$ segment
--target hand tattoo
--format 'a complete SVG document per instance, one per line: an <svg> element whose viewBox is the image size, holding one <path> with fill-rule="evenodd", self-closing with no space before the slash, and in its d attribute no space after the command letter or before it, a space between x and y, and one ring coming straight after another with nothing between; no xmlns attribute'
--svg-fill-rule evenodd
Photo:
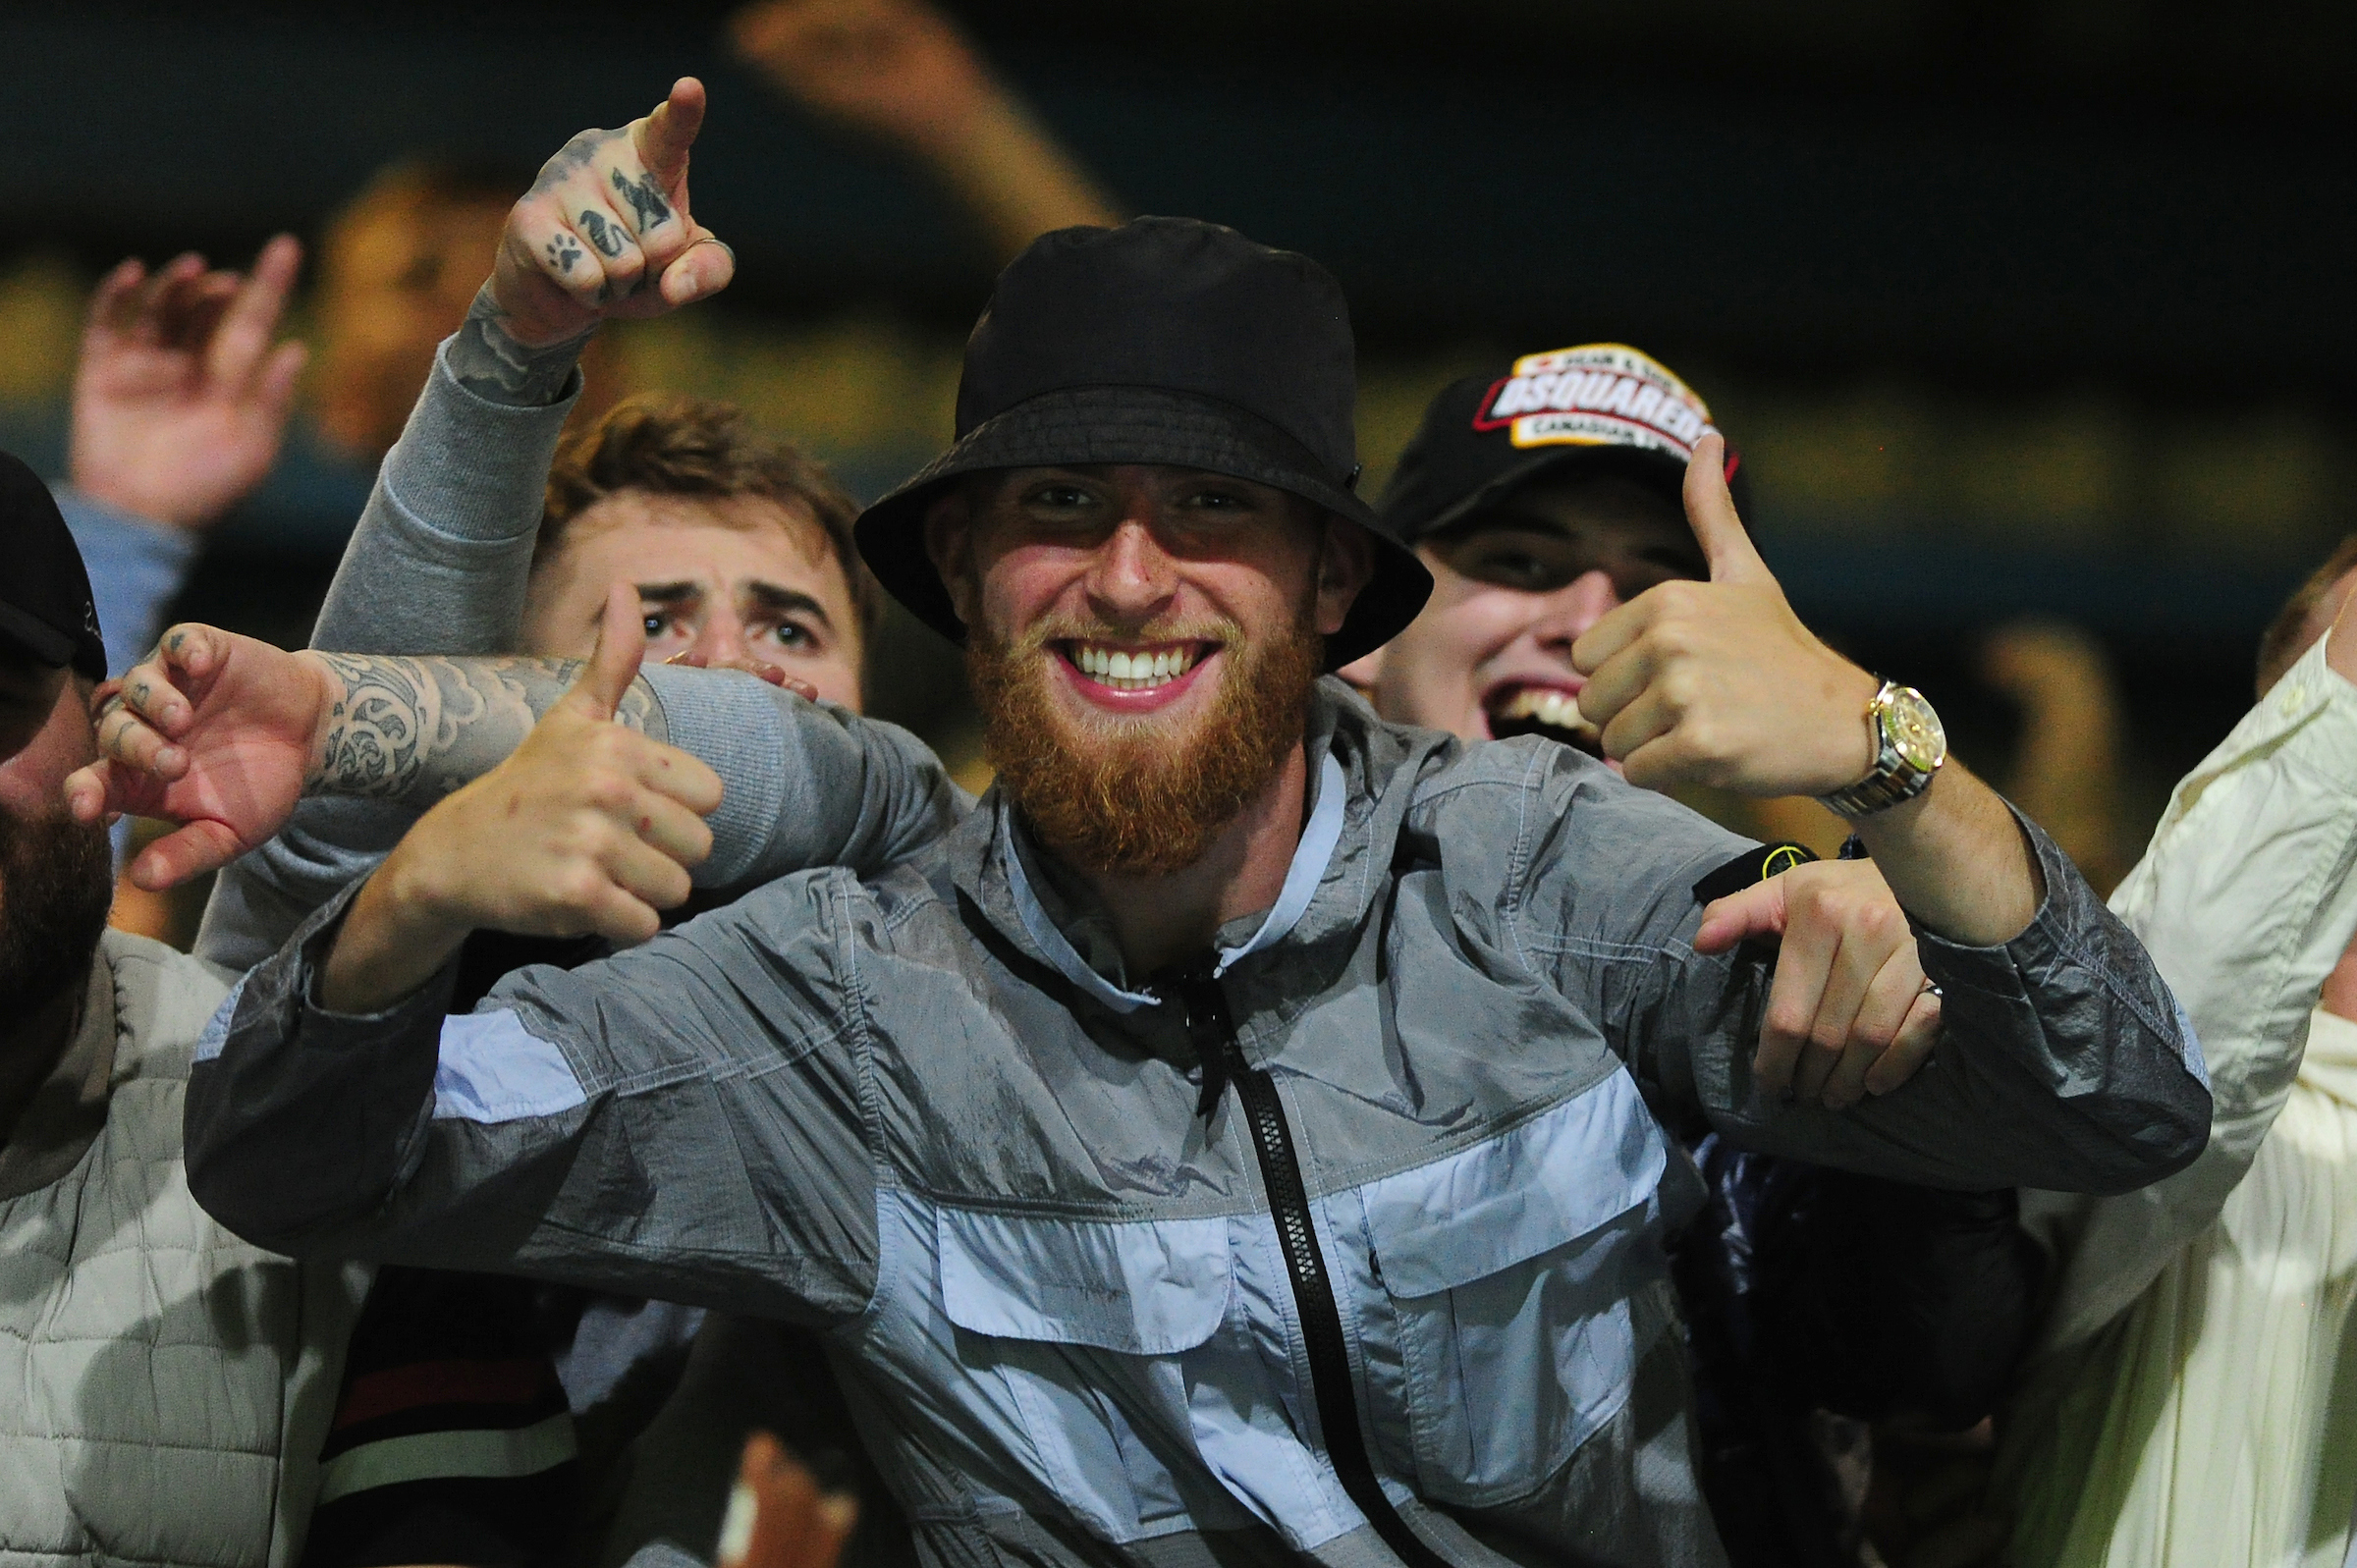
<svg viewBox="0 0 2357 1568"><path fill-rule="evenodd" d="M424 809L485 773L513 752L542 714L570 688L584 661L533 658L419 658L323 653L319 655L342 683L343 695L333 704L321 759L303 785L308 795L354 795L385 799ZM667 734L661 712L644 682L633 682L617 712L617 722L662 740Z"/></svg>
<svg viewBox="0 0 2357 1568"><path fill-rule="evenodd" d="M595 330L595 322L577 336L538 349L519 343L505 328L505 316L487 282L478 293L464 323L449 347L449 367L462 386L488 401L514 406L545 406L561 400L573 390L576 363L583 346Z"/></svg>
<svg viewBox="0 0 2357 1568"><path fill-rule="evenodd" d="M591 243L605 256L612 258L621 256L625 243L625 235L619 224L610 223L594 209L583 209L579 215L578 225Z"/></svg>
<svg viewBox="0 0 2357 1568"><path fill-rule="evenodd" d="M631 206L636 217L638 230L642 233L669 220L672 214L666 200L649 176L633 182L617 169L610 172L612 186Z"/></svg>
<svg viewBox="0 0 2357 1568"><path fill-rule="evenodd" d="M576 171L592 164L609 143L628 135L627 129L586 130L576 135L542 166L530 189L530 193L537 194L553 189Z"/></svg>
<svg viewBox="0 0 2357 1568"><path fill-rule="evenodd" d="M583 252L571 237L559 235L548 240L545 252L561 271L569 274L581 258Z"/></svg>

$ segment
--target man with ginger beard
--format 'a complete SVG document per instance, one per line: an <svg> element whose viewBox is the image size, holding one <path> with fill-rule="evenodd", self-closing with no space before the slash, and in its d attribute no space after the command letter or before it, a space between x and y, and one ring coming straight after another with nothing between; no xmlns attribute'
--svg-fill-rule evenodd
<svg viewBox="0 0 2357 1568"><path fill-rule="evenodd" d="M1001 782L961 823L891 870L801 872L579 970L522 970L445 1027L452 959L470 929L515 918L500 801L539 740L431 810L368 882L329 906L248 978L192 1093L196 1186L228 1223L295 1251L507 1270L816 1323L926 1555L1128 1565L1230 1556L1348 1563L1716 1563L1723 1554L1692 1485L1682 1370L1660 1247L1697 1188L1656 1118L1706 1119L1753 1146L1936 1182L2130 1188L2191 1159L2207 1114L2197 1056L2149 964L2045 838L1939 754L1921 699L1886 688L1810 638L1743 540L1705 441L1689 496L1714 581L1631 605L1588 649L1608 746L1649 782L1687 772L1750 792L1836 794L1876 848L1877 865L1808 866L1702 908L1695 887L1757 849L1560 746L1484 745L1384 724L1322 671L1378 646L1415 616L1429 578L1351 490L1351 345L1339 290L1316 264L1205 224L1160 219L1048 235L1006 271L968 347L954 449L861 517L860 549L888 590L947 634L971 637ZM644 939L707 847L653 782L602 848L544 891L586 924ZM1929 974L1947 983L1946 1038L1914 1081L1842 1113L1782 1098L1803 1048L1875 1053L1906 1025ZM777 734L860 725L751 681L678 681L667 710L746 705L719 766L726 792L775 774ZM239 685L234 647L198 696L146 704L193 766L207 723ZM300 715L298 761L337 787L359 721L349 709ZM554 704L570 672L517 660L496 673L515 708ZM612 649L593 662L593 708L611 713L631 688ZM882 802L905 784L880 747L860 787ZM399 777L443 779L432 726ZM467 661L408 661L404 680L458 680ZM782 829L807 807L788 778Z"/></svg>

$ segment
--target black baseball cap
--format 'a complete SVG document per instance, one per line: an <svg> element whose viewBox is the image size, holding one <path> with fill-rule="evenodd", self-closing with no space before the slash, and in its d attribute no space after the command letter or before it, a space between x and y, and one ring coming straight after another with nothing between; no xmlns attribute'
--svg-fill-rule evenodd
<svg viewBox="0 0 2357 1568"><path fill-rule="evenodd" d="M862 514L854 533L862 557L884 586L922 622L959 643L966 633L923 546L922 521L929 503L959 475L1011 467L1142 463L1201 469L1268 485L1301 497L1362 528L1375 543L1375 574L1327 647L1328 668L1337 668L1387 641L1416 617L1431 589L1430 572L1356 492L1354 341L1340 285L1311 258L1259 244L1227 228L1190 219L1145 217L1116 228L1076 227L1043 235L1003 271L965 349L952 448Z"/></svg>
<svg viewBox="0 0 2357 1568"><path fill-rule="evenodd" d="M106 677L106 657L89 583L82 556L48 488L22 460L0 451L0 649L19 652L51 669L68 666L97 681Z"/></svg>
<svg viewBox="0 0 2357 1568"><path fill-rule="evenodd" d="M1716 429L1705 403L1662 363L1624 344L1599 343L1522 355L1508 365L1456 380L1434 398L1383 495L1379 511L1394 536L1410 544L1463 523L1542 472L1607 469L1659 488L1680 507L1685 470L1698 441ZM1749 523L1749 480L1730 443L1727 459L1727 478L1738 514Z"/></svg>

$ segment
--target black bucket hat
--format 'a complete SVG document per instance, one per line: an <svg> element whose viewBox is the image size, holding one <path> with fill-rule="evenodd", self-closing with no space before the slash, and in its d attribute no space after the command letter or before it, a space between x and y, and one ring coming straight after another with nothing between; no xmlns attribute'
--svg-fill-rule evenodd
<svg viewBox="0 0 2357 1568"><path fill-rule="evenodd" d="M1455 381L1434 398L1383 495L1379 512L1394 536L1411 544L1447 530L1487 509L1541 472L1607 468L1657 487L1681 506L1685 470L1700 438L1716 429L1705 403L1662 363L1626 345L1601 343L1523 355L1508 365ZM1749 477L1730 443L1727 459L1727 478L1738 514L1750 525Z"/></svg>
<svg viewBox="0 0 2357 1568"><path fill-rule="evenodd" d="M23 460L0 451L0 648L18 651L48 668L70 667L95 681L106 678L106 659L88 578L81 553L47 486Z"/></svg>
<svg viewBox="0 0 2357 1568"><path fill-rule="evenodd" d="M965 349L953 448L861 514L854 532L862 558L884 586L925 623L960 644L966 633L923 546L922 523L928 505L954 478L978 471L1028 466L1143 463L1194 468L1261 483L1301 497L1362 528L1376 544L1374 575L1326 650L1328 668L1337 668L1387 641L1415 618L1432 588L1428 570L1356 493L1354 346L1345 303L1333 276L1308 257L1255 243L1230 229L1194 220L1148 217L1112 229L1080 227L1044 235L1004 270Z"/></svg>

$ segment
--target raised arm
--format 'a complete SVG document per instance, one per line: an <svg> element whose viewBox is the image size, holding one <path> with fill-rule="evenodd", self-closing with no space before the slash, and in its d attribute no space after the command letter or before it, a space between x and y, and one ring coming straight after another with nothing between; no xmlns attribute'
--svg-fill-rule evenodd
<svg viewBox="0 0 2357 1568"><path fill-rule="evenodd" d="M578 356L605 318L648 314L709 297L727 284L734 264L690 213L685 165L705 108L701 84L684 78L658 109L627 128L584 132L567 144L511 211L498 261L457 333L443 345L403 435L385 460L322 608L310 641L314 649L379 654L499 654L516 648L549 465L579 388ZM382 858L415 819L415 811L386 800L323 799L306 802L278 835L223 871L196 941L200 955L245 969L278 946L307 913Z"/></svg>
<svg viewBox="0 0 2357 1568"><path fill-rule="evenodd" d="M2203 1041L2215 1106L2208 1146L2190 1167L2140 1192L2095 1202L2064 1194L2024 1193L2022 1219L2058 1257L2058 1284L2039 1344L2062 1349L2093 1334L2138 1296L2183 1244L2211 1222L2247 1172L2297 1076L2320 989L2357 932L2357 617L2344 607L2338 622L2178 786L2145 856L2116 892L2111 905L2148 946Z"/></svg>
<svg viewBox="0 0 2357 1568"><path fill-rule="evenodd" d="M87 311L73 389L68 483L58 502L88 564L111 672L122 673L151 646L163 607L176 595L211 527L265 478L281 448L305 349L275 338L301 255L298 242L281 235L264 246L248 275L211 269L192 251L150 275L137 258L121 262L98 285Z"/></svg>
<svg viewBox="0 0 2357 1568"><path fill-rule="evenodd" d="M884 141L921 164L977 222L1001 262L1012 258L1042 234L1076 225L1115 226L1125 220L1098 184L1014 91L999 79L949 18L924 0L757 0L731 17L730 31L740 57L816 116Z"/></svg>

